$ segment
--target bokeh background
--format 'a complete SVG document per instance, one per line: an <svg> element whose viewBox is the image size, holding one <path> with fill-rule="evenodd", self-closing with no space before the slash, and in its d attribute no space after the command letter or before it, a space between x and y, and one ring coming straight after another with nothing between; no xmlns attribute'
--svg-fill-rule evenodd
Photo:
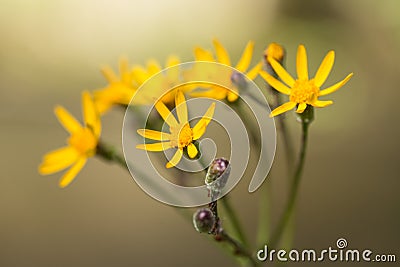
<svg viewBox="0 0 400 267"><path fill-rule="evenodd" d="M70 187L62 190L56 187L60 174L42 177L36 171L43 154L64 144L66 135L53 114L54 105L61 104L80 118L81 90L101 88L106 84L99 70L101 65L110 63L115 69L119 57L124 54L134 63L144 64L150 57L163 62L171 52L179 55L182 61L192 60L193 45L211 48L211 38L218 37L228 49L234 60L238 59L247 41L251 39L256 42L255 58L260 57L267 44L274 41L283 44L288 52L287 65L290 72L295 74L295 54L298 43L305 44L309 54L310 73L314 73L326 52L332 49L336 51L336 64L326 84L331 84L353 71L355 75L345 87L331 96L335 104L329 108L317 110L317 120L311 127L311 138L296 216L294 247L322 249L334 245L338 238L345 237L352 248L368 248L378 253L393 253L400 257L399 170L400 129L398 111L399 88L400 4L395 0L376 1L366 0L241 1L237 0L211 1L94 1L0 0L0 140L1 150L0 171L0 267L85 266L231 266L236 263L204 235L199 235L175 209L157 202L141 191L125 170L93 158ZM248 194L245 180L230 194L254 245L259 193ZM267 182L271 185L273 224L281 212L286 195L285 166L282 143L278 144L272 175ZM112 112L104 118L104 138L120 147L122 112ZM289 115L293 141L297 143L300 125ZM339 266L352 264L334 263ZM388 263L381 266L396 266Z"/></svg>

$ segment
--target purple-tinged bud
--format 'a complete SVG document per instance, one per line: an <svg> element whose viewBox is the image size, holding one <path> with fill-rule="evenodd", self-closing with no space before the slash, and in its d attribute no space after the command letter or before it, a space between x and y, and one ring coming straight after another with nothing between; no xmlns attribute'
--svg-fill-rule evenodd
<svg viewBox="0 0 400 267"><path fill-rule="evenodd" d="M210 233L214 227L216 220L214 215L212 211L208 208L201 208L203 209L199 209L194 213L193 218L193 223L196 230L201 233Z"/></svg>

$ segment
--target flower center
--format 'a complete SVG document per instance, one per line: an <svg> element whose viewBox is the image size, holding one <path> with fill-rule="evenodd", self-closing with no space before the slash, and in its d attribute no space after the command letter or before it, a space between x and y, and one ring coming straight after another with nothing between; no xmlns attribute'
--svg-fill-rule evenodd
<svg viewBox="0 0 400 267"><path fill-rule="evenodd" d="M97 140L92 131L88 128L83 128L82 130L77 132L70 136L69 140L68 138L68 143L77 150L80 154L85 156L88 157L93 156L95 153L95 149L97 145Z"/></svg>
<svg viewBox="0 0 400 267"><path fill-rule="evenodd" d="M311 80L296 80L291 92L290 97L290 101L292 102L301 103L305 103L310 104L316 101L319 94L320 89L316 86L313 79Z"/></svg>
<svg viewBox="0 0 400 267"><path fill-rule="evenodd" d="M170 128L171 133L172 137L171 140L172 146L176 147L181 148L185 147L192 143L193 139L193 132L188 123L187 123L182 126L178 126L177 128Z"/></svg>

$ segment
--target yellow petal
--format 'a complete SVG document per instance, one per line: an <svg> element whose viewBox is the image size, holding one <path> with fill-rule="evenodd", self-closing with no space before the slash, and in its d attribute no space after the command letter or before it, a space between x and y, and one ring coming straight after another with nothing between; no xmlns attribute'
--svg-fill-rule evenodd
<svg viewBox="0 0 400 267"><path fill-rule="evenodd" d="M153 140L164 141L168 141L171 139L171 135L170 134L158 131L145 129L138 129L137 132L140 135L146 138Z"/></svg>
<svg viewBox="0 0 400 267"><path fill-rule="evenodd" d="M226 98L227 94L227 90L223 89L219 87L212 87L211 89L207 90L202 90L196 91L189 93L190 96L195 97L204 97L211 98L219 100L222 100Z"/></svg>
<svg viewBox="0 0 400 267"><path fill-rule="evenodd" d="M284 94L289 95L290 95L291 91L292 90L276 79L271 75L266 72L267 71L261 70L260 72L260 76L271 86L278 91Z"/></svg>
<svg viewBox="0 0 400 267"><path fill-rule="evenodd" d="M296 67L297 71L298 78L302 80L307 80L309 79L308 72L308 67L306 50L304 46L303 45L299 45L297 53Z"/></svg>
<svg viewBox="0 0 400 267"><path fill-rule="evenodd" d="M97 138L100 136L101 128L100 118L90 94L87 90L82 93L83 111L83 115L85 123L86 124L88 128L92 129L92 130L94 134Z"/></svg>
<svg viewBox="0 0 400 267"><path fill-rule="evenodd" d="M254 43L253 41L249 41L246 46L240 59L236 66L236 69L240 70L238 71L244 72L248 69L251 62L252 57L254 48Z"/></svg>
<svg viewBox="0 0 400 267"><path fill-rule="evenodd" d="M123 57L121 57L119 61L119 71L122 79L123 74L128 72L129 64L127 58Z"/></svg>
<svg viewBox="0 0 400 267"><path fill-rule="evenodd" d="M73 148L68 146L50 152L45 155L41 164L38 169L39 173L43 175L51 174L62 170L73 164L78 158L78 152Z"/></svg>
<svg viewBox="0 0 400 267"><path fill-rule="evenodd" d="M149 60L147 63L147 69L150 75L151 76L161 71L162 69L159 63L155 60Z"/></svg>
<svg viewBox="0 0 400 267"><path fill-rule="evenodd" d="M269 117L273 117L290 110L294 108L297 104L298 103L292 102L287 102L273 110L270 114Z"/></svg>
<svg viewBox="0 0 400 267"><path fill-rule="evenodd" d="M188 154L190 158L192 158L196 157L196 156L198 153L198 151L196 147L193 143L192 143L188 145L187 148Z"/></svg>
<svg viewBox="0 0 400 267"><path fill-rule="evenodd" d="M175 104L177 112L178 118L180 124L184 124L188 122L188 114L186 102L184 95L179 89L175 95Z"/></svg>
<svg viewBox="0 0 400 267"><path fill-rule="evenodd" d="M170 68L180 64L180 61L178 57L171 55L167 60L166 66L171 69L169 69L167 70L167 74L168 78L172 81L178 81L180 74L180 70L178 67L172 68Z"/></svg>
<svg viewBox="0 0 400 267"><path fill-rule="evenodd" d="M319 95L322 96L332 93L339 89L347 83L353 75L353 73L350 73L346 78L339 82L325 89L320 91Z"/></svg>
<svg viewBox="0 0 400 267"><path fill-rule="evenodd" d="M194 52L196 62L197 61L206 61L215 62L215 60L211 52L200 47L195 47Z"/></svg>
<svg viewBox="0 0 400 267"><path fill-rule="evenodd" d="M213 42L215 50L215 52L217 55L218 62L229 66L231 65L231 61L229 57L229 55L224 46L216 39L214 39Z"/></svg>
<svg viewBox="0 0 400 267"><path fill-rule="evenodd" d="M143 84L150 76L145 69L141 66L140 66L137 65L132 68L132 74L133 78L137 83L139 85Z"/></svg>
<svg viewBox="0 0 400 267"><path fill-rule="evenodd" d="M72 134L82 129L82 127L78 121L66 110L62 107L61 106L57 106L54 111L59 121L66 130L71 134Z"/></svg>
<svg viewBox="0 0 400 267"><path fill-rule="evenodd" d="M330 51L325 57L322 62L315 76L314 81L315 79L315 84L317 87L321 87L321 86L326 80L333 66L334 62L335 55L334 51Z"/></svg>
<svg viewBox="0 0 400 267"><path fill-rule="evenodd" d="M315 107L320 107L320 108L328 106L334 103L332 102L334 101L322 101L316 100L318 101L313 102L311 105Z"/></svg>
<svg viewBox="0 0 400 267"><path fill-rule="evenodd" d="M229 102L233 102L237 100L239 96L238 91L236 87L231 88L232 90L233 91L229 90L227 93L227 99Z"/></svg>
<svg viewBox="0 0 400 267"><path fill-rule="evenodd" d="M174 116L170 111L165 105L162 101L157 101L157 104L156 102L155 107L158 112L165 122L171 127L176 127L178 124Z"/></svg>
<svg viewBox="0 0 400 267"><path fill-rule="evenodd" d="M295 81L289 73L273 58L270 58L270 63L272 67L277 74L282 80L285 83L290 87L293 87L295 82Z"/></svg>
<svg viewBox="0 0 400 267"><path fill-rule="evenodd" d="M78 153L73 147L69 146L65 146L65 147L60 148L49 152L44 155L43 159L43 163L54 163L62 160L66 158L68 158L77 159Z"/></svg>
<svg viewBox="0 0 400 267"><path fill-rule="evenodd" d="M307 104L305 103L300 103L298 106L297 110L295 111L298 113L303 113L303 111L307 108Z"/></svg>
<svg viewBox="0 0 400 267"><path fill-rule="evenodd" d="M183 155L183 153L182 149L177 149L176 153L174 155L170 161L166 164L166 168L170 168L176 166L179 162L181 159Z"/></svg>
<svg viewBox="0 0 400 267"><path fill-rule="evenodd" d="M262 64L261 60L257 65L254 66L251 70L246 73L246 75L250 80L254 80L257 76L260 71L261 71L262 67L263 62Z"/></svg>
<svg viewBox="0 0 400 267"><path fill-rule="evenodd" d="M82 157L64 174L59 183L59 185L62 189L63 188L69 185L74 179L79 172L83 167L85 164L88 158Z"/></svg>
<svg viewBox="0 0 400 267"><path fill-rule="evenodd" d="M198 139L203 135L206 130L206 128L210 122L213 116L215 108L215 103L212 103L202 118L197 123L193 128L192 130L193 132L193 140L197 140Z"/></svg>
<svg viewBox="0 0 400 267"><path fill-rule="evenodd" d="M103 75L109 83L111 83L118 82L119 80L117 76L114 72L110 66L103 66L101 69L101 71Z"/></svg>
<svg viewBox="0 0 400 267"><path fill-rule="evenodd" d="M172 147L170 142L159 142L161 143L143 144L139 144L135 147L138 149L140 149L148 151L157 152L166 150Z"/></svg>

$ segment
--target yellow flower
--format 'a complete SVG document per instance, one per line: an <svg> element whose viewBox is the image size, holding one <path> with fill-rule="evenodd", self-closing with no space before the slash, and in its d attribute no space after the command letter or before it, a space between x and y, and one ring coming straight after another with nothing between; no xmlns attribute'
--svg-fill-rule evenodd
<svg viewBox="0 0 400 267"><path fill-rule="evenodd" d="M254 42L250 41L248 42L240 59L236 65L232 66L229 54L221 43L216 39L214 39L213 42L216 54L216 60L212 53L200 47L196 47L194 51L196 61L203 61L216 62L227 65L233 67L242 73L245 73L250 80L254 80L257 76L262 67L262 62L260 62L248 71L252 58L254 47ZM235 73L231 73L230 77L219 77L219 79L222 79L220 83L225 85L230 84L230 89L233 89L233 91L219 87L211 87L211 90L200 93L194 93L193 96L202 96L214 98L219 100L227 98L228 101L231 102L238 100L238 93L239 89L237 85L234 81L241 78Z"/></svg>
<svg viewBox="0 0 400 267"><path fill-rule="evenodd" d="M133 95L136 91L139 86L140 85L136 83L128 62L125 58L121 58L119 62L119 75L115 74L115 72L108 66L103 67L102 70L103 75L109 83L107 87L102 89L94 91L94 97L96 108L100 114L103 114L109 110L112 106L120 104L121 105L128 105Z"/></svg>
<svg viewBox="0 0 400 267"><path fill-rule="evenodd" d="M47 153L43 158L43 160L38 169L40 174L46 175L58 172L70 166L72 166L63 176L58 185L63 188L70 184L85 164L88 158L94 156L96 152L96 149L101 131L101 126L100 119L91 96L88 92L83 92L82 97L84 123L84 127L66 110L60 106L55 107L55 113L62 126L71 134L67 141L69 145Z"/></svg>
<svg viewBox="0 0 400 267"><path fill-rule="evenodd" d="M161 101L170 106L173 106L176 90L168 91L172 88L179 84L180 84L180 68L171 68L172 67L180 64L180 59L172 55L167 59L165 67L170 69L165 70L165 75L161 75L153 76L163 70L159 63L154 60L148 60L146 68L139 65L134 66L132 70L133 79L137 82L138 85L141 85L150 78L155 77L156 80L152 80L152 86L151 90L140 90L139 95L135 96L134 104L144 105L149 104L153 104L155 99L159 99L161 96ZM180 90L185 90L182 86Z"/></svg>
<svg viewBox="0 0 400 267"><path fill-rule="evenodd" d="M197 147L193 144L193 141L197 140L205 133L206 129L212 118L215 108L215 103L212 103L204 115L192 129L188 121L188 114L186 102L184 95L179 89L175 95L175 103L178 119L178 121L161 100L154 105L156 109L169 127L169 133L161 132L153 130L143 129L137 130L138 134L146 138L153 140L161 141L162 142L147 144L140 144L136 146L136 148L150 151L163 151L172 148L178 148L171 160L166 165L167 169L176 166L179 162L183 155L183 150L185 147L190 158L194 158L198 153Z"/></svg>
<svg viewBox="0 0 400 267"><path fill-rule="evenodd" d="M102 72L109 83L107 87L94 91L94 96L96 107L100 114L103 114L109 110L113 105L129 105L132 98L142 84L154 75L162 70L161 66L157 61L153 60L148 61L146 69L138 64L130 68L127 59L121 59L119 63L119 76L108 66L102 68ZM157 80L157 86L154 86L151 91L140 92L140 95L135 98L135 104L140 105L146 105L153 104L155 99L157 99L164 94L167 90L177 83L180 74L178 69L167 70L167 75L161 79ZM166 67L171 67L179 64L180 62L178 58L174 56L170 56L167 61ZM174 96L174 92L171 92L162 98L165 103L173 102Z"/></svg>
<svg viewBox="0 0 400 267"><path fill-rule="evenodd" d="M292 109L297 106L296 113L302 113L306 108L308 104L315 107L325 107L332 104L334 101L324 101L318 100L318 96L323 96L334 92L346 84L353 75L353 73L351 73L341 81L323 90L319 89L326 80L334 64L334 51L330 51L323 60L313 79L309 79L308 72L307 57L305 48L303 45L299 45L297 53L296 67L298 78L295 80L274 58L269 58L271 66L280 78L286 85L276 79L265 71L260 71L260 75L274 88L278 91L289 96L289 102L286 103L278 107L271 112L270 117L275 116Z"/></svg>

